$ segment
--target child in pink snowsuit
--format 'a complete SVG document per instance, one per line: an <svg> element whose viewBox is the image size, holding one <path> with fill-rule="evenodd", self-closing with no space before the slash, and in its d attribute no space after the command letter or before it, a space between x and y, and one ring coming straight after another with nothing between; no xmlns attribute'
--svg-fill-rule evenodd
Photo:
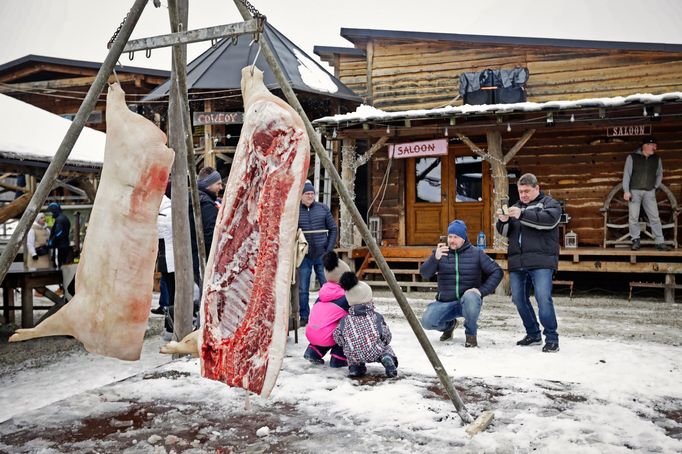
<svg viewBox="0 0 682 454"><path fill-rule="evenodd" d="M341 275L350 270L347 264L340 260L333 250L323 256L324 273L327 281L320 289L318 298L311 310L306 328L306 336L310 344L304 354L304 358L315 364L324 364L324 357L331 349L330 367L344 367L348 364L342 348L337 345L333 337L334 331L340 320L348 314L349 306L346 299L344 290L338 283Z"/></svg>

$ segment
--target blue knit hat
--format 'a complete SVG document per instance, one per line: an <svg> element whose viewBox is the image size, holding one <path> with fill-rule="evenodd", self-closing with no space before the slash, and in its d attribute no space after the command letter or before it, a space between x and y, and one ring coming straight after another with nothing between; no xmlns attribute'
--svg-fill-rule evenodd
<svg viewBox="0 0 682 454"><path fill-rule="evenodd" d="M315 192L314 186L310 180L306 180L303 187L302 193L311 192Z"/></svg>
<svg viewBox="0 0 682 454"><path fill-rule="evenodd" d="M459 220L454 220L449 224L448 229L448 234L453 234L463 239L467 239L467 229L466 225L463 221Z"/></svg>

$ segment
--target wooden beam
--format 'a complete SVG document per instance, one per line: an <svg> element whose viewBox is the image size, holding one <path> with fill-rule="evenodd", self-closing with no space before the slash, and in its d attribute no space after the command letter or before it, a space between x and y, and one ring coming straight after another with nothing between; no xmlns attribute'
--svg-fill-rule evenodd
<svg viewBox="0 0 682 454"><path fill-rule="evenodd" d="M374 154L381 149L388 140L390 136L383 136L362 156L358 158L354 165L356 169L361 166L365 164L371 157Z"/></svg>
<svg viewBox="0 0 682 454"><path fill-rule="evenodd" d="M371 39L367 41L366 52L366 92L366 97L365 102L370 105L374 104L373 103L373 91L372 72L373 68L374 48L374 43Z"/></svg>
<svg viewBox="0 0 682 454"><path fill-rule="evenodd" d="M25 210L29 203L33 194L27 193L0 208L0 224L4 223L10 219L19 218Z"/></svg>
<svg viewBox="0 0 682 454"><path fill-rule="evenodd" d="M4 188L11 191L18 192L23 192L25 193L30 191L27 187L21 187L7 183L0 181L0 187Z"/></svg>
<svg viewBox="0 0 682 454"><path fill-rule="evenodd" d="M491 160L490 155L480 148L475 144L466 136L458 132L456 134L459 139L464 143L476 154L489 161L493 161Z"/></svg>
<svg viewBox="0 0 682 454"><path fill-rule="evenodd" d="M509 163L528 141L533 136L536 131L535 129L527 130L519 140L504 156L503 162L505 165Z"/></svg>
<svg viewBox="0 0 682 454"><path fill-rule="evenodd" d="M181 32L174 33L129 41L122 52L133 52L143 50L167 47L175 45L192 43L218 39L226 37L233 37L259 31L259 27L258 20L253 19L247 21Z"/></svg>
<svg viewBox="0 0 682 454"><path fill-rule="evenodd" d="M87 77L82 77L62 79L41 81L27 83L5 84L0 85L0 93L9 93L19 91L23 91L41 89L47 90L52 89L60 89L74 87L89 87L95 81L95 76L89 76ZM121 83L144 78L142 75L130 74L119 74L118 79ZM108 83L116 82L115 76L110 76Z"/></svg>

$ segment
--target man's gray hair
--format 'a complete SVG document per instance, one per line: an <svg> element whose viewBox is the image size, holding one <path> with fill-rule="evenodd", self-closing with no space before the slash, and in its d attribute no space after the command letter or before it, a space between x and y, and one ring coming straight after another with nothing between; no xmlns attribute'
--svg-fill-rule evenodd
<svg viewBox="0 0 682 454"><path fill-rule="evenodd" d="M523 185L527 186L536 187L538 186L538 181L535 175L531 173L526 173L520 177L517 183L517 187L519 185Z"/></svg>

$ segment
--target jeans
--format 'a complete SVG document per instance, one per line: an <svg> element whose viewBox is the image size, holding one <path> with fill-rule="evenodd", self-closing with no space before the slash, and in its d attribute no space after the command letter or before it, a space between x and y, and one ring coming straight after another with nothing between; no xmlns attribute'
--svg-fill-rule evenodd
<svg viewBox="0 0 682 454"><path fill-rule="evenodd" d="M313 268L321 287L326 281L324 274L324 268L321 256L314 260L306 256L303 260L299 268L299 295L300 317L308 320L310 311L309 306L309 291L312 272Z"/></svg>
<svg viewBox="0 0 682 454"><path fill-rule="evenodd" d="M547 343L558 343L557 321L552 298L552 277L555 270L545 268L541 269L523 269L510 271L510 280L512 295L512 299L523 322L527 335L534 338L541 338L541 332L535 312L530 300L531 286L534 290L535 298L537 303L540 322L544 329L543 333Z"/></svg>
<svg viewBox="0 0 682 454"><path fill-rule="evenodd" d="M424 329L431 330L444 331L452 326L456 318L460 317L464 317L465 336L477 336L477 324L482 304L482 298L475 291L468 291L460 299L452 302L448 302L434 301L428 305L422 317L421 323Z"/></svg>
<svg viewBox="0 0 682 454"><path fill-rule="evenodd" d="M655 193L655 189L649 191L643 190L633 190L631 192L631 198L628 204L629 214L629 232L632 239L640 239L640 227L639 222L640 208L644 208L646 214L653 233L655 237L655 243L660 245L664 243L661 221L659 215Z"/></svg>

